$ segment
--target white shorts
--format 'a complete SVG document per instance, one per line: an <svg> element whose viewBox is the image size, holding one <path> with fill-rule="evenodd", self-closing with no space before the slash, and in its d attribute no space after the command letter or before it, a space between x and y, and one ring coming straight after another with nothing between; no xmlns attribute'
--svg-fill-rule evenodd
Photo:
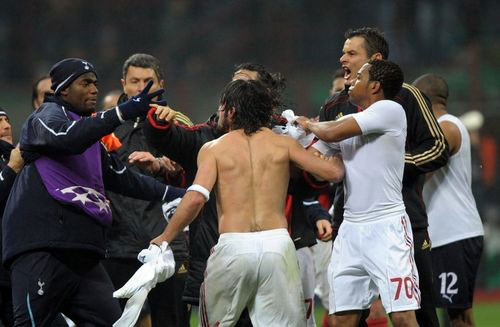
<svg viewBox="0 0 500 327"><path fill-rule="evenodd" d="M418 309L420 305L420 292L418 284L418 273L414 261L412 232L407 214L403 216L391 217L372 222L355 223L344 220L334 243L332 255L328 270L330 289L329 303L330 307L330 314L343 311L367 309L380 294L386 313Z"/></svg>
<svg viewBox="0 0 500 327"><path fill-rule="evenodd" d="M261 232L241 233L222 233L208 260L204 282L201 287L200 294L200 326L233 326L238 320L242 311L247 307L253 326L257 327L272 326L306 326L306 316L303 295L295 247L286 229L276 229Z"/></svg>
<svg viewBox="0 0 500 327"><path fill-rule="evenodd" d="M304 297L306 317L307 322L306 323L306 327L316 327L316 324L314 314L314 299L315 277L315 270L312 249L309 247L302 247L296 251L297 255Z"/></svg>
<svg viewBox="0 0 500 327"><path fill-rule="evenodd" d="M316 282L315 293L320 300L323 307L328 311L329 305L329 291L330 289L328 281L328 267L331 259L332 247L333 246L332 241L324 242L320 240L317 240L317 244L311 247L313 252L315 272L315 278Z"/></svg>

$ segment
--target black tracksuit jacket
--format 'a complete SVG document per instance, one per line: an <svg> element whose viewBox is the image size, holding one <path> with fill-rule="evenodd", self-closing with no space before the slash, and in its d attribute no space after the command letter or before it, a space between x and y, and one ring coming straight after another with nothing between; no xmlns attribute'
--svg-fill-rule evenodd
<svg viewBox="0 0 500 327"><path fill-rule="evenodd" d="M66 110L74 111L70 105L55 98L43 105L29 116L23 126L20 143L22 153L26 163L14 183L3 214L2 228L3 244L3 263L8 266L20 255L29 251L72 250L77 255L89 255L104 258L106 227L86 214L81 208L58 202L48 193L34 162L41 155L53 156L76 155L80 154L103 137L113 131L121 123L115 110L102 112L93 117L83 117L75 122L66 115ZM101 145L102 172L104 188L129 196L146 200L173 200L165 185L150 177L138 174L126 168L115 155L110 155Z"/></svg>

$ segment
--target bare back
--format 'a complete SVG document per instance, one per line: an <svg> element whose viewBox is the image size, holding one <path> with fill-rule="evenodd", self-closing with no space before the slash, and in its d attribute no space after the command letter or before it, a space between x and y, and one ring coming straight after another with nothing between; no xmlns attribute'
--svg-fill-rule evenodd
<svg viewBox="0 0 500 327"><path fill-rule="evenodd" d="M284 208L289 178L289 168L290 162L288 141L282 136L277 135L265 127L260 131L249 136L245 135L242 130L232 131L214 142L212 149L217 163L217 182L215 186L217 197L217 202L219 217L219 233L234 232L251 232L288 227L284 213Z"/></svg>

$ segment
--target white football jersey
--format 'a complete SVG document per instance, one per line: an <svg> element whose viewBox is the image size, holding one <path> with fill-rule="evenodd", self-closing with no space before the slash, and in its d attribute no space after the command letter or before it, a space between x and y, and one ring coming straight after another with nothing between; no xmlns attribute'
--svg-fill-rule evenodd
<svg viewBox="0 0 500 327"><path fill-rule="evenodd" d="M337 143L316 142L313 146L321 152L328 155L332 154L340 149L345 167L344 190L345 197L344 212L344 220L355 222L372 221L394 215L405 215L405 208L402 197L402 182L404 167L405 146L407 125L405 112L402 106L392 100L382 100L376 102L363 111L352 115L362 131L362 135L350 138Z"/></svg>
<svg viewBox="0 0 500 327"><path fill-rule="evenodd" d="M423 198L426 205L429 223L429 232L433 247L437 247L443 245L468 238L484 235L483 227L481 221L471 189L471 160L470 139L469 134L462 122L456 117L450 114L446 114L438 118L438 122L449 121L457 126L461 135L461 143L459 151L451 156L447 165L434 172L432 176L425 184L423 190Z"/></svg>

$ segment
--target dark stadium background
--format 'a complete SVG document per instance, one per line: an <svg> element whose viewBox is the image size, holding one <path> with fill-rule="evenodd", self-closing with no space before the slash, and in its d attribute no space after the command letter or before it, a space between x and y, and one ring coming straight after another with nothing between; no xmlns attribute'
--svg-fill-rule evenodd
<svg viewBox="0 0 500 327"><path fill-rule="evenodd" d="M289 107L304 115L315 115L326 97L333 73L338 68L344 32L349 27L376 26L384 31L390 44L390 58L402 66L408 83L427 71L441 74L449 83L451 93L449 107L451 113L458 115L471 110L479 110L486 117L480 132L483 141L480 148L483 158L475 186L476 198L486 225L486 247L478 283L478 326L497 326L494 319L500 307L493 304L500 300L500 243L500 211L497 155L500 138L500 32L500 2L492 0L412 1L252 0L189 0L107 1L57 0L19 1L3 0L0 7L0 105L9 112L16 139L23 121L31 110L31 85L36 78L47 73L53 63L65 57L81 57L95 64L98 71L101 95L120 87L121 65L130 54L137 52L149 53L159 58L166 73L167 100L172 107L187 114L196 122L202 122L217 108L219 92L229 79L235 64L252 61L264 64L272 71L279 71L289 80L286 95Z"/></svg>

